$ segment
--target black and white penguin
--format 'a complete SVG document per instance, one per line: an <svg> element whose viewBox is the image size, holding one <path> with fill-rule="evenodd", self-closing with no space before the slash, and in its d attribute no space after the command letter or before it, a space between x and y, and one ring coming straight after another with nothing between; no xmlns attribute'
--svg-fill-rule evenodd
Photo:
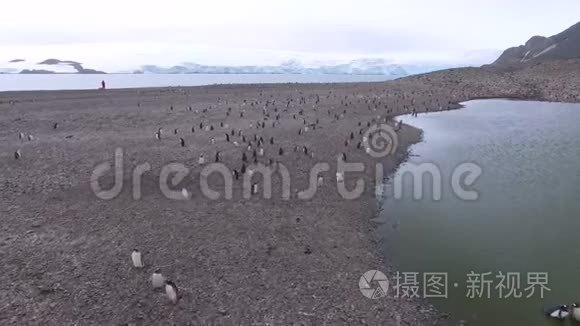
<svg viewBox="0 0 580 326"><path fill-rule="evenodd" d="M239 173L235 168L232 172L233 175L236 181L237 180L239 179Z"/></svg>
<svg viewBox="0 0 580 326"><path fill-rule="evenodd" d="M545 315L548 317L562 320L566 318L570 315L569 307L566 305L559 305L551 307L545 309Z"/></svg>
<svg viewBox="0 0 580 326"><path fill-rule="evenodd" d="M172 303L175 304L177 303L179 298L179 294L178 289L175 283L169 280L165 280L165 291L167 296Z"/></svg>
<svg viewBox="0 0 580 326"><path fill-rule="evenodd" d="M198 160L198 164L201 165L205 164L205 158L203 153L201 154L200 155Z"/></svg>
<svg viewBox="0 0 580 326"><path fill-rule="evenodd" d="M28 141L33 141L34 139L33 135L29 134L28 137Z"/></svg>
<svg viewBox="0 0 580 326"><path fill-rule="evenodd" d="M186 188L182 188L182 192L181 190L182 195L185 199L189 199L190 198L190 194L188 190Z"/></svg>
<svg viewBox="0 0 580 326"><path fill-rule="evenodd" d="M53 125L53 129L57 129L59 125L58 123L54 123Z"/></svg>
<svg viewBox="0 0 580 326"><path fill-rule="evenodd" d="M163 287L165 283L165 279L161 273L162 272L158 269L156 269L153 273L151 277L152 284L153 288L159 288Z"/></svg>
<svg viewBox="0 0 580 326"><path fill-rule="evenodd" d="M180 143L181 147L185 147L185 140L182 138L180 138Z"/></svg>
<svg viewBox="0 0 580 326"><path fill-rule="evenodd" d="M280 146L279 150L279 154L280 156L284 155L283 147L282 149Z"/></svg>
<svg viewBox="0 0 580 326"><path fill-rule="evenodd" d="M580 303L573 303L572 306L572 313L571 311L572 317L575 321L580 322Z"/></svg>
<svg viewBox="0 0 580 326"><path fill-rule="evenodd" d="M14 152L14 158L18 160L19 159L22 157L21 152L22 151L18 150Z"/></svg>
<svg viewBox="0 0 580 326"><path fill-rule="evenodd" d="M253 183L251 189L251 194L254 195L258 193L258 185L257 183Z"/></svg>
<svg viewBox="0 0 580 326"><path fill-rule="evenodd" d="M336 175L337 183L341 183L344 182L344 172L337 172Z"/></svg>
<svg viewBox="0 0 580 326"><path fill-rule="evenodd" d="M216 152L215 159L216 164L218 162L220 162L220 152L218 152L220 151Z"/></svg>
<svg viewBox="0 0 580 326"><path fill-rule="evenodd" d="M174 134L177 135L178 134L178 130L176 127L174 130Z"/></svg>
<svg viewBox="0 0 580 326"><path fill-rule="evenodd" d="M143 268L144 266L143 262L142 261L142 256L139 250L135 249L132 252L131 257L133 265L136 268Z"/></svg>

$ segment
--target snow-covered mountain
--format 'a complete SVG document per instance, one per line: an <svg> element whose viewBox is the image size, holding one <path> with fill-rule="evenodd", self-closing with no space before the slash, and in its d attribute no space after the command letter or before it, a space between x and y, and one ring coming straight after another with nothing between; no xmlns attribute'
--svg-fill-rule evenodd
<svg viewBox="0 0 580 326"><path fill-rule="evenodd" d="M72 74L70 73L86 74L105 73L103 72L84 68L81 63L73 61L64 61L56 59L48 59L37 63L35 62L30 62L24 59L15 59L5 63L0 63L0 73L9 73L32 74L42 74L65 73Z"/></svg>
<svg viewBox="0 0 580 326"><path fill-rule="evenodd" d="M144 65L137 69L129 69L121 71L107 71L107 73L132 73L163 74L324 74L347 75L382 75L396 78L414 74L423 73L451 67L446 66L394 64L384 59L370 58L363 58L344 63L318 63L306 65L297 60L289 60L277 65L247 65L243 66L209 65L187 62L172 66ZM22 59L15 59L4 63L0 62L0 73L44 74L61 73L73 74L78 73L86 74L91 73L106 73L99 71L84 68L81 63L74 61L64 61L56 59L49 59L39 62L34 62Z"/></svg>
<svg viewBox="0 0 580 326"><path fill-rule="evenodd" d="M205 73L208 74L342 74L365 75L386 75L396 77L406 76L407 72L400 65L388 63L385 59L358 59L348 63L331 65L306 66L296 60L290 60L282 63L276 66L222 66L202 65L194 63L185 63L170 67L162 67L155 65L145 65L136 73L187 74Z"/></svg>
<svg viewBox="0 0 580 326"><path fill-rule="evenodd" d="M507 49L493 64L498 65L521 64L521 63L578 58L580 58L580 22L560 33L550 37L534 36L527 41L526 44Z"/></svg>

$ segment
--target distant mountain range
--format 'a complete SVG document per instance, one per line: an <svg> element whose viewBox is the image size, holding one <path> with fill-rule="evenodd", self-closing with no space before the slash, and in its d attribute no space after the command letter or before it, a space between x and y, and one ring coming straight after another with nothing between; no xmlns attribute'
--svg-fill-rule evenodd
<svg viewBox="0 0 580 326"><path fill-rule="evenodd" d="M76 61L53 59L49 59L36 63L32 63L28 62L24 59L15 59L8 62L4 67L0 66L0 73L38 74L55 74L59 73L90 74L103 74L106 72L84 68L82 64Z"/></svg>
<svg viewBox="0 0 580 326"><path fill-rule="evenodd" d="M185 63L170 67L162 67L155 65L144 65L136 73L178 74L314 74L369 75L384 75L396 77L400 77L408 75L404 68L400 65L388 63L385 59L358 59L345 64L329 65L321 65L314 67L306 67L296 60L290 60L279 65L265 66L222 66L202 65L194 63Z"/></svg>
<svg viewBox="0 0 580 326"><path fill-rule="evenodd" d="M406 65L394 64L386 60L378 58L356 59L347 63L335 64L320 64L307 66L296 60L290 60L278 65L255 65L237 66L205 65L194 63L185 63L167 67L152 64L141 66L138 70L121 72L122 73L145 74L322 74L345 75L381 75L395 78L449 68L454 66L434 65ZM31 63L24 59L14 59L4 64L0 63L0 73L23 74L91 74L120 73L115 71L107 72L84 68L80 62L68 60L49 59L36 63Z"/></svg>
<svg viewBox="0 0 580 326"><path fill-rule="evenodd" d="M534 36L523 45L507 49L492 65L506 65L533 62L539 62L549 60L580 58L580 22L561 33L550 37Z"/></svg>

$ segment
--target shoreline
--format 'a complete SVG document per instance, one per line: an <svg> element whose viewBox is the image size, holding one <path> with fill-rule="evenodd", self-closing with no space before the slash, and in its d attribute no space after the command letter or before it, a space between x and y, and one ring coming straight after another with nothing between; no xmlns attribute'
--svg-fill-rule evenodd
<svg viewBox="0 0 580 326"><path fill-rule="evenodd" d="M0 111L5 117L0 123L0 159L4 165L1 202L6 225L0 233L0 254L6 263L1 269L0 282L12 285L0 293L0 321L9 323L48 320L57 323L184 323L191 322L229 324L276 323L302 323L397 324L398 319L413 325L431 325L443 315L424 300L365 299L358 289L358 279L367 270L376 269L389 273L396 269L373 239L373 221L377 206L374 190L374 169L346 178L346 185L352 190L357 177L366 180L366 194L352 202L342 199L332 185L338 153L347 152L349 162L361 162L372 168L377 161L355 147L368 123L409 113L411 107L426 112L461 108L461 103L481 95L533 97L539 94L544 100L571 99L578 102L576 87L580 69L560 69L556 66L542 64L519 72L501 73L483 69L458 69L384 82L336 84L260 84L109 90L0 93ZM280 159L297 178L292 179L292 200L241 199L209 201L194 192L192 201L169 201L158 190L159 168L170 162L182 162L198 172L197 155L204 153L210 162L217 149L222 152L222 161L231 168L239 168L242 150L225 141L223 134L231 129L241 130L249 137L255 134L276 138L275 145L265 144L266 157ZM98 200L87 184L94 165L111 160L116 147L125 148L125 167L148 162L153 168L143 179L143 199L131 201L131 189L125 186L119 197L109 201ZM162 293L151 290L147 280L154 268L159 267L183 289L184 296L177 306L168 305ZM399 134L399 151L383 161L386 176L396 171L412 144L419 142L419 130L406 124ZM307 171L317 162L328 162L332 169L324 175L324 185L312 200L302 201L294 198L295 191L308 188ZM145 271L131 269L128 255L136 246L144 253ZM316 154L313 159L291 150L295 145L306 146ZM200 122L216 127L214 131L189 131ZM319 127L299 135L303 119ZM18 140L18 132L32 133L36 140L29 142ZM274 106L279 109L279 125L272 127ZM153 137L158 127L166 129L161 142ZM22 159L16 160L11 156L16 148L22 148ZM179 146L180 136L188 142L185 149ZM257 130L256 120L269 124ZM283 156L276 155L279 147L286 149ZM274 189L279 189L280 180L274 178ZM550 74L536 73L547 66ZM267 100L268 106L269 118L263 115ZM239 195L241 188L236 183L233 192ZM225 121L230 125L227 129L218 125ZM351 132L356 136L345 146ZM104 185L112 185L112 180L105 178ZM218 187L222 181L210 179ZM196 180L182 185L190 187Z"/></svg>

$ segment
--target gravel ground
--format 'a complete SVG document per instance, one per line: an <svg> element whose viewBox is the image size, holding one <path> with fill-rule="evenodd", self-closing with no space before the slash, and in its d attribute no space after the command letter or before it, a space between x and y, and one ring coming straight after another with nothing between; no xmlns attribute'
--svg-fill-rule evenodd
<svg viewBox="0 0 580 326"><path fill-rule="evenodd" d="M405 124L397 133L398 151L378 160L357 147L369 125L386 122L394 127L393 117L405 113L455 109L468 99L499 97L575 102L580 101L580 61L539 64L506 70L470 68L449 70L382 83L334 84L240 85L182 88L0 93L0 161L2 165L0 184L0 325L89 325L93 324L180 325L314 325L361 324L384 325L445 325L446 318L426 301L385 298L370 300L362 295L357 285L362 273L375 268L388 274L397 271L394 263L380 253L372 219L376 215L375 164L381 162L387 176L406 158L410 145L420 141L421 131ZM283 199L280 175L273 178L273 198L264 199L261 184L256 195L243 199L241 180L233 182L233 198L212 200L204 196L199 186L204 165L197 164L201 153L210 164L219 150L221 162L230 169L241 170L243 152L252 163L252 151L247 151L248 140L256 147L254 136L264 138L264 155L256 158L265 165L270 159L288 168L291 179L289 200ZM90 179L95 167L104 162L113 163L116 148L123 148L123 187L119 195L109 200L99 199L91 188ZM186 178L170 189L189 189L189 200L169 200L159 188L161 169L169 163L181 163L190 170ZM353 189L358 179L365 181L363 195L349 201L338 194L336 181L337 157L344 153L350 162L364 163L366 171L346 174L346 188ZM156 268L176 283L182 296L177 304L171 304L163 292L152 289L149 278ZM297 192L308 188L310 169L318 162L329 162L330 170L321 174L325 179L312 199L299 199ZM151 169L142 176L142 198L134 200L132 178L136 165L149 163ZM142 252L145 268L132 268L131 253L135 247ZM206 178L212 189L224 190L224 179L215 174ZM98 180L103 189L109 189L115 181L111 172ZM163 128L159 141L155 136L158 128ZM15 151L19 149L22 156L15 160Z"/></svg>

